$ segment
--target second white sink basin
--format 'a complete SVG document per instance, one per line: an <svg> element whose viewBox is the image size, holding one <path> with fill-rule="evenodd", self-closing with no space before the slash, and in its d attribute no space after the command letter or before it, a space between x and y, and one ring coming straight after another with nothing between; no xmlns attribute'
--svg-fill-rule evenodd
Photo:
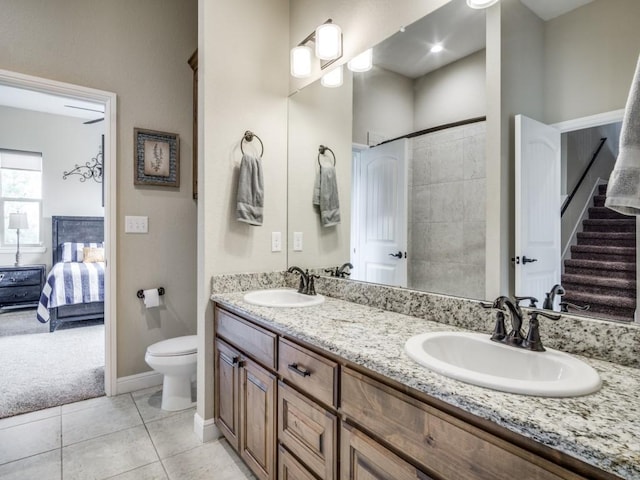
<svg viewBox="0 0 640 480"><path fill-rule="evenodd" d="M410 358L433 371L464 382L506 392L547 397L571 397L589 394L598 391L601 386L601 380L598 374L591 366L568 354L548 348L545 352L534 352L494 342L486 334L463 332L433 332L413 336L405 343L405 351Z"/></svg>
<svg viewBox="0 0 640 480"><path fill-rule="evenodd" d="M294 289L269 289L267 290L256 290L248 292L243 297L245 302L255 305L261 306L286 308L293 307L306 307L320 304L325 301L325 297L321 295L307 295L299 293Z"/></svg>

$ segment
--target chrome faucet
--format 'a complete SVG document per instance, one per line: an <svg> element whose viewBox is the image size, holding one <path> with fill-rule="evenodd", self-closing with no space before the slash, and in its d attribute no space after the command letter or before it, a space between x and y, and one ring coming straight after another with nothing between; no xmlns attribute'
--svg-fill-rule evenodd
<svg viewBox="0 0 640 480"><path fill-rule="evenodd" d="M316 295L315 286L315 278L319 278L319 275L310 274L308 270L304 271L299 267L295 266L291 266L287 271L289 273L299 273L300 279L299 287L297 291L302 294L309 295Z"/></svg>

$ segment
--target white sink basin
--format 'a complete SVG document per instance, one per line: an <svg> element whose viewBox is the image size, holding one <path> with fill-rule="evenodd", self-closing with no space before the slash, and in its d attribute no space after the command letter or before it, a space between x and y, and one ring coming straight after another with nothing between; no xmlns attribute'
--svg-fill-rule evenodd
<svg viewBox="0 0 640 480"><path fill-rule="evenodd" d="M271 307L307 307L321 304L325 301L325 297L321 295L307 295L298 293L295 289L269 289L267 290L257 290L246 293L243 298L245 302L255 305Z"/></svg>
<svg viewBox="0 0 640 480"><path fill-rule="evenodd" d="M544 352L534 352L493 342L487 334L460 332L434 332L413 336L405 343L405 350L410 358L433 371L464 382L506 392L547 397L570 397L584 395L598 391L601 386L601 380L598 374L591 366L568 354L556 350L548 349Z"/></svg>

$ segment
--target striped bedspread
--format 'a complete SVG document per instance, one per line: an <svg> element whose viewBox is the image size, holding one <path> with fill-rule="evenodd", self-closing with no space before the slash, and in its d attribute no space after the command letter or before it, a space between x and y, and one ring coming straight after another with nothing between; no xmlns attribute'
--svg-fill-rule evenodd
<svg viewBox="0 0 640 480"><path fill-rule="evenodd" d="M54 265L49 273L40 297L37 313L37 319L44 324L50 319L49 309L65 305L98 302L104 301L104 263L100 262L93 263L73 262L62 262Z"/></svg>

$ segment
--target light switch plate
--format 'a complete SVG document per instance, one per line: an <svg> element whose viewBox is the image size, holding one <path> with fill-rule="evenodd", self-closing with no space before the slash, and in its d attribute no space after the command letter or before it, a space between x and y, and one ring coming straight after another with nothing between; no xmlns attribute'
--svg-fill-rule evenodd
<svg viewBox="0 0 640 480"><path fill-rule="evenodd" d="M125 216L125 233L144 234L148 233L148 216Z"/></svg>
<svg viewBox="0 0 640 480"><path fill-rule="evenodd" d="M272 232L271 235L271 251L274 252L278 252L282 251L282 239L281 232Z"/></svg>
<svg viewBox="0 0 640 480"><path fill-rule="evenodd" d="M293 250L296 251L303 251L303 232L294 232L293 235Z"/></svg>

